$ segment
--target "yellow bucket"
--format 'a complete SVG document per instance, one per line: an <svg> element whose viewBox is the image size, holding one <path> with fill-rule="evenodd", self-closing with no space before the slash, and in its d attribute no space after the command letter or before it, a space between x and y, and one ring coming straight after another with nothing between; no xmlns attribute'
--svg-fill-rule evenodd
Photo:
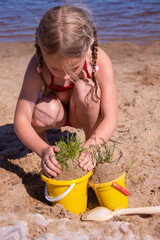
<svg viewBox="0 0 160 240"><path fill-rule="evenodd" d="M112 181L104 183L98 184L91 184L93 183L89 182L90 187L92 187L95 192L98 199L100 205L105 207L111 210L119 209L122 208L126 208L128 205L128 200L126 195L130 195L129 194L125 188L125 172L122 176ZM115 187L119 187L120 190L119 190Z"/></svg>
<svg viewBox="0 0 160 240"><path fill-rule="evenodd" d="M88 180L91 175L92 175L92 171L91 171L86 174L86 175L82 177L77 179L64 181L51 179L47 177L43 174L43 171L41 174L41 178L46 182L45 193L45 197L48 201L52 202L53 205L57 203L62 204L66 210L68 210L73 213L78 215L85 211L87 207L87 202L88 184Z"/></svg>

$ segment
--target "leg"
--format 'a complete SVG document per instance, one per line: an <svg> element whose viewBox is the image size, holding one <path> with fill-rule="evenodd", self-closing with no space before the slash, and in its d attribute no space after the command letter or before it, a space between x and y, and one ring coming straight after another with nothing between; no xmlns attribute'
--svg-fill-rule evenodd
<svg viewBox="0 0 160 240"><path fill-rule="evenodd" d="M72 125L73 126L78 128L79 127L83 128L87 139L93 134L97 126L100 121L100 100L95 98L94 94L94 90L93 88L94 84L92 80L88 81L79 80L75 85L73 91L70 101L69 120ZM100 96L100 90L98 90L98 96Z"/></svg>
<svg viewBox="0 0 160 240"><path fill-rule="evenodd" d="M32 123L32 125L41 138L47 141L45 133L45 130L53 128L59 128L63 126L66 120L67 116L66 111L63 106L60 100L53 95L54 94L50 94L45 97L39 100L35 106L33 114Z"/></svg>
<svg viewBox="0 0 160 240"><path fill-rule="evenodd" d="M100 100L95 98L94 90L93 85L94 87L92 80L85 81L81 80L79 80L75 85L73 91L72 98L71 96L70 103L69 120L72 125L78 128L78 127L82 127L84 130L86 138L86 140L90 138L94 133L97 127L101 120L100 109ZM93 158L91 153L88 151L84 151L86 152L82 152L79 158L79 164L82 169L90 171L94 168L96 164ZM98 88L98 96L100 96L100 91Z"/></svg>

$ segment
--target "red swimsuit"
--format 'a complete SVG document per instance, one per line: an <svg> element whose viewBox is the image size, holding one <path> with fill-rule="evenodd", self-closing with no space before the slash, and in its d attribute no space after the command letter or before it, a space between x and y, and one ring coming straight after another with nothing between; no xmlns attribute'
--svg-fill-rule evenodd
<svg viewBox="0 0 160 240"><path fill-rule="evenodd" d="M49 88L56 92L64 92L69 90L73 88L74 84L73 83L68 86L55 86L54 83L54 75L51 74L51 82L49 86ZM87 68L87 63L86 60L84 65L87 75L87 77L90 78L90 75Z"/></svg>

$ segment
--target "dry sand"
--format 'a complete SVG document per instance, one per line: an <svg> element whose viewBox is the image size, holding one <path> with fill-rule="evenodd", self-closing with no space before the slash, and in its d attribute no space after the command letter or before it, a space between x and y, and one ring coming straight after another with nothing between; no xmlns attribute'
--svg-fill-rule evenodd
<svg viewBox="0 0 160 240"><path fill-rule="evenodd" d="M118 162L127 170L126 187L131 194L128 198L129 202L129 207L140 207L160 205L160 131L160 42L154 42L144 45L129 43L109 43L100 46L109 54L113 64L118 94L119 120L117 129L109 143L112 145L116 143L113 160ZM1 105L0 110L0 203L0 215L14 213L18 219L27 220L29 229L28 238L33 239L45 233L56 233L58 230L58 219L62 218L71 220L67 223L66 228L73 231L82 226L85 232L90 231L95 228L101 230L102 236L106 236L108 231L106 223L84 223L80 221L79 217L64 210L60 204L53 207L47 203L44 197L44 184L40 178L40 159L33 153L27 153L26 147L19 141L14 132L13 125L13 119L16 103L20 90L24 74L27 64L34 52L34 43L0 43L0 101ZM117 218L113 221L129 222L132 230L139 239L146 239L144 234L149 234L155 239L160 239L160 215L146 216L130 216ZM51 223L46 227L39 227L35 224L29 225L29 221L26 215L40 212L46 218L57 219L57 222ZM84 138L84 131L78 131L73 128L61 128L63 129L48 132L49 139L53 144L53 139L59 140L67 131L77 133L80 137ZM9 217L6 221L0 221L0 227L9 225L11 221ZM123 231L123 239L129 239Z"/></svg>

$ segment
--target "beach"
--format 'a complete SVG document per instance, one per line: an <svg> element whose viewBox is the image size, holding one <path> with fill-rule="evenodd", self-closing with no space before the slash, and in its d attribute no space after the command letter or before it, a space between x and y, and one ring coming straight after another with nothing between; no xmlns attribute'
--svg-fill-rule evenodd
<svg viewBox="0 0 160 240"><path fill-rule="evenodd" d="M26 239L40 239L40 237L49 234L47 239L66 239L73 239L67 235L70 232L74 239L92 239L155 239L160 239L160 215L149 215L145 216L139 215L117 217L107 222L81 222L80 217L65 210L62 206L58 204L53 207L45 200L44 193L45 184L41 179L40 175L41 167L41 160L36 154L29 152L27 148L22 144L14 132L13 119L17 101L21 87L25 71L30 59L35 51L33 42L0 42L0 101L1 105L0 110L0 192L0 236L6 232L2 233L2 228L15 225L20 221L27 224ZM109 142L111 145L115 144L115 148L113 160L119 162L124 168L126 172L126 189L131 193L128 197L129 204L128 207L141 207L156 206L160 205L160 124L160 66L160 41L154 41L144 44L119 42L99 44L107 53L112 60L118 96L118 125L116 130ZM84 138L84 134L82 130L77 130L70 127L61 128L63 129L53 130L48 135L50 139L60 139L66 132L75 133L82 138ZM68 231L60 238L55 236L61 236L63 231ZM34 219L43 219L43 224ZM56 238L49 238L52 235Z"/></svg>

